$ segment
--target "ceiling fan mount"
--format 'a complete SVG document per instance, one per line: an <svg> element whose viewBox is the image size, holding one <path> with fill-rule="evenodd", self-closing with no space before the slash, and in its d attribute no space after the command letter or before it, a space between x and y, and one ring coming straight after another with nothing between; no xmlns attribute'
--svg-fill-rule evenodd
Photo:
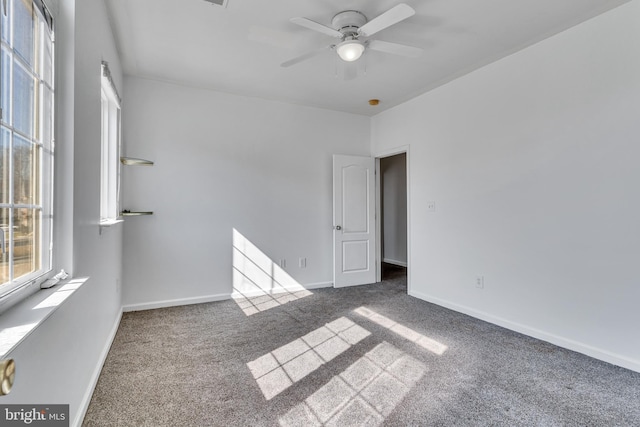
<svg viewBox="0 0 640 427"><path fill-rule="evenodd" d="M357 33L359 28L366 24L368 20L364 14L358 11L352 10L348 10L339 13L334 16L332 20L332 26L346 37L347 36L357 37Z"/></svg>

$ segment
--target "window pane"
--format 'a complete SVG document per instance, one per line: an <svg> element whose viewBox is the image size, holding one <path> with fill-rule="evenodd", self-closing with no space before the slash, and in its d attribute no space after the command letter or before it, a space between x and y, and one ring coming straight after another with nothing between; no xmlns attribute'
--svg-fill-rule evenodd
<svg viewBox="0 0 640 427"><path fill-rule="evenodd" d="M3 47L1 60L2 64L1 73L1 85L0 89L1 101L1 106L3 114L2 120L6 123L11 123L10 98L11 100L10 91L11 86L10 81L11 58L7 50L6 51Z"/></svg>
<svg viewBox="0 0 640 427"><path fill-rule="evenodd" d="M45 148L50 149L52 148L53 130L53 96L52 92L46 85L42 85L43 106L42 127L42 142Z"/></svg>
<svg viewBox="0 0 640 427"><path fill-rule="evenodd" d="M15 134L14 133L13 156L13 161L14 191L13 195L15 204L29 204L34 205L39 203L39 190L38 186L39 180L38 174L39 164L38 147L27 140Z"/></svg>
<svg viewBox="0 0 640 427"><path fill-rule="evenodd" d="M42 70L41 75L44 81L51 86L53 86L53 66L52 68L53 60L53 45L48 41L52 39L51 31L46 23L41 23L42 29L44 34L42 46L43 53L43 57Z"/></svg>
<svg viewBox="0 0 640 427"><path fill-rule="evenodd" d="M10 150L10 132L6 127L1 127L0 132L0 180L1 178L0 187L0 203L10 203L10 192L9 194L10 186Z"/></svg>
<svg viewBox="0 0 640 427"><path fill-rule="evenodd" d="M14 224L13 258L14 264L14 279L40 269L40 211L35 209L15 209Z"/></svg>
<svg viewBox="0 0 640 427"><path fill-rule="evenodd" d="M3 241L2 236L0 236L0 246L4 243L4 250L0 247L0 285L4 284L10 280L9 247L9 230L10 226L9 219L9 208L0 208L0 232L5 236Z"/></svg>
<svg viewBox="0 0 640 427"><path fill-rule="evenodd" d="M9 13L8 9L10 6L10 2L6 2L3 0L0 0L0 25L2 28L1 36L3 41L9 42L10 26ZM6 3L6 8L4 7L5 3Z"/></svg>
<svg viewBox="0 0 640 427"><path fill-rule="evenodd" d="M29 65L33 65L34 55L34 32L35 26L33 8L32 2L23 0L13 0L14 26L14 51L21 56Z"/></svg>
<svg viewBox="0 0 640 427"><path fill-rule="evenodd" d="M34 97L35 79L26 72L18 62L14 62L13 101L13 109L14 129L19 131L33 138L33 120L35 115L34 106Z"/></svg>
<svg viewBox="0 0 640 427"><path fill-rule="evenodd" d="M33 111L33 136L36 141L41 142L41 113L40 108L42 100L41 99L41 86L42 86L38 80L34 80L34 91L35 91Z"/></svg>

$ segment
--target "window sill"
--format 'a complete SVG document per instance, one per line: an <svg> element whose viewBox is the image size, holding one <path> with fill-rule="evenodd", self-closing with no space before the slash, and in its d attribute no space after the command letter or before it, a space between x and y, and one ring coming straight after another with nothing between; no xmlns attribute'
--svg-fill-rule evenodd
<svg viewBox="0 0 640 427"><path fill-rule="evenodd" d="M106 229L107 229L120 223L124 222L124 219L120 217L117 218L104 220L102 220L99 224L99 234L102 235Z"/></svg>
<svg viewBox="0 0 640 427"><path fill-rule="evenodd" d="M100 222L100 227L109 227L125 221L120 217L116 218L103 220Z"/></svg>
<svg viewBox="0 0 640 427"><path fill-rule="evenodd" d="M64 281L57 285L49 289L45 289L38 291L33 295L10 308L0 316L0 359L4 359L6 355L12 351L63 304L74 293L85 283L87 282L88 278L78 278Z"/></svg>

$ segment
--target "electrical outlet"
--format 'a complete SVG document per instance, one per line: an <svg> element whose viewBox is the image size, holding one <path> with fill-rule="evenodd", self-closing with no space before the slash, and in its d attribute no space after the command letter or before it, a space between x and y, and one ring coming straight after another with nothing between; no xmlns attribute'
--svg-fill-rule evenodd
<svg viewBox="0 0 640 427"><path fill-rule="evenodd" d="M300 259L299 257L299 267L302 268L306 268L307 261L305 257L301 257Z"/></svg>
<svg viewBox="0 0 640 427"><path fill-rule="evenodd" d="M427 204L427 211L430 212L435 212L436 210L436 205L435 201L428 201Z"/></svg>
<svg viewBox="0 0 640 427"><path fill-rule="evenodd" d="M280 267L284 269L286 268L286 259L280 259L279 264Z"/></svg>
<svg viewBox="0 0 640 427"><path fill-rule="evenodd" d="M482 276L477 276L476 279L476 288L483 289L484 287L484 277Z"/></svg>

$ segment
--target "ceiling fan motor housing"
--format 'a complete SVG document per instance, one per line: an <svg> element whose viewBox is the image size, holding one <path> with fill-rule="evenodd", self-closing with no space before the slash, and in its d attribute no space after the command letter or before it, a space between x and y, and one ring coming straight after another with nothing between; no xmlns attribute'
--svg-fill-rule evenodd
<svg viewBox="0 0 640 427"><path fill-rule="evenodd" d="M358 29L362 26L368 22L368 20L365 15L358 11L350 10L341 12L335 15L332 20L332 27L341 32L346 36L352 36L356 35Z"/></svg>

